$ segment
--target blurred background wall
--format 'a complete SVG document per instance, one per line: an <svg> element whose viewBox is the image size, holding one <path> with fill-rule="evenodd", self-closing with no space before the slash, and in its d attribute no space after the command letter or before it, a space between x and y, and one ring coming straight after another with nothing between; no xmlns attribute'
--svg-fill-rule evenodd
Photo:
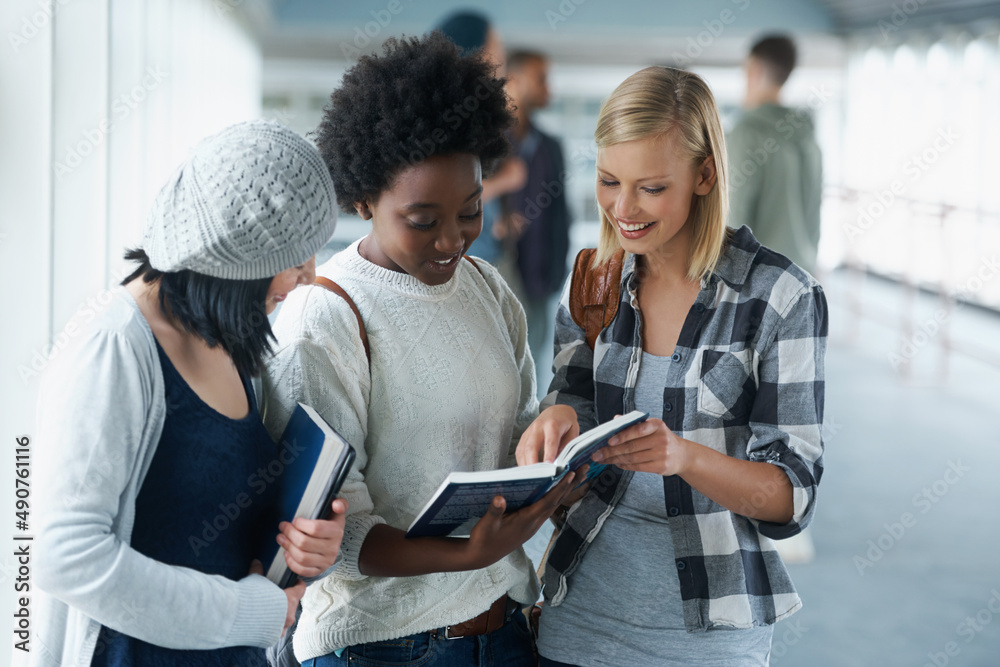
<svg viewBox="0 0 1000 667"><path fill-rule="evenodd" d="M908 456L929 459L929 483L943 463L930 453L972 441L978 469L992 476L968 488L968 503L933 520L990 537L940 557L969 558L978 578L960 600L940 598L952 615L910 624L890 592L878 597L897 624L869 638L876 649L893 633L892 652L867 660L865 652L819 658L861 631L828 634L825 620L860 624L849 597L835 610L817 593L810 636L786 642L776 633L775 664L947 664L1000 665L1000 622L986 626L962 653L945 653L965 609L974 616L1000 578L997 560L996 478L998 343L1000 219L1000 3L990 0L524 0L455 2L400 0L5 0L0 11L0 272L0 335L0 438L11 449L15 436L33 433L38 375L61 348L62 326L74 312L96 307L123 275L122 249L138 242L147 206L171 171L198 139L236 121L262 116L274 118L305 134L315 128L329 95L351 63L390 36L422 34L455 7L476 7L490 16L509 49L530 48L549 54L552 104L536 118L543 129L561 139L568 167L574 246L592 245L596 238L593 129L602 100L628 75L649 63L686 67L705 77L715 92L727 129L736 122L744 89L743 61L753 39L770 30L790 33L797 41L801 61L785 88L783 103L811 110L824 158L822 234L817 271L836 309L831 334L831 361L844 370L830 390L834 424L827 441L851 452L829 494L858 495L872 513L865 521L830 507L828 519L858 532L835 540L817 536L819 564L847 541L839 562L848 572L813 568L800 576L821 588L843 575L858 592L872 584L852 561L892 523L892 501L921 490L916 480L886 497L884 479L913 472L897 463ZM920 452L908 451L900 431L887 424L887 413L908 418L923 411L950 427L930 437ZM331 251L366 233L365 223L342 217ZM11 457L0 453L2 507L12 506ZM872 453L863 436L880 449L883 471L858 464ZM13 558L0 556L2 587L10 588ZM919 569L898 586L914 586L934 574ZM915 646L931 630L941 636ZM933 595L914 604L935 606Z"/></svg>

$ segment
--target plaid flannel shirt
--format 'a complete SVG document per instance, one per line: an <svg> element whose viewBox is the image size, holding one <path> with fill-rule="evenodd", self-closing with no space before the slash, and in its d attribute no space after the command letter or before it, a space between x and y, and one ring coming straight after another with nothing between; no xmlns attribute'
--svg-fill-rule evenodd
<svg viewBox="0 0 1000 667"><path fill-rule="evenodd" d="M729 232L725 251L686 316L664 385L662 415L658 415L676 434L739 459L766 462L781 467L793 485L793 519L784 525L755 520L730 511L701 494L676 475L664 477L665 502L675 553L686 626L689 632L717 627L743 628L771 624L797 611L802 604L771 540L797 535L809 522L815 510L816 491L823 469L823 446L824 360L828 323L824 290L811 276L784 257L760 245L746 226ZM611 325L602 331L592 352L569 311L569 287L565 288L556 319L554 378L543 405L566 404L576 409L582 431L634 409L635 387L641 355L641 314L638 307L635 256L628 255L623 268L620 309ZM543 580L546 603L561 604L581 559L626 490L633 473L609 466L597 477L589 493L573 507L548 558ZM748 513L777 489L763 488L744 502ZM636 568L637 577L648 573L648 568ZM653 555L636 554L637 561Z"/></svg>

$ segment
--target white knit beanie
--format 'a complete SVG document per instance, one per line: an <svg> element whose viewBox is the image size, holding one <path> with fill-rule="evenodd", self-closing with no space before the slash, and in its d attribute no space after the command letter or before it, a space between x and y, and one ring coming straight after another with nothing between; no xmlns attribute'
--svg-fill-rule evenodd
<svg viewBox="0 0 1000 667"><path fill-rule="evenodd" d="M165 272L188 270L218 278L248 280L270 277L309 260L332 236L336 222L336 200L332 179L316 148L287 127L273 121L257 120L234 125L202 141L159 192L147 220L142 243L153 268Z"/></svg>

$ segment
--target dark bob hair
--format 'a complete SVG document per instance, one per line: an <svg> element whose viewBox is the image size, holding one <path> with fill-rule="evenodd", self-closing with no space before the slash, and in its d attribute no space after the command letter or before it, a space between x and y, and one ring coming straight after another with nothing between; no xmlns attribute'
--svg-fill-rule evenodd
<svg viewBox="0 0 1000 667"><path fill-rule="evenodd" d="M139 248L126 250L124 259L140 263L138 267L121 282L122 286L141 276L145 284L159 280L159 306L164 316L182 325L185 330L204 339L210 347L220 346L228 353L241 375L257 376L261 372L265 358L272 352L271 342L275 340L266 311L265 301L272 278L249 280L232 280L213 277L187 270L172 272L162 272L153 268L145 251Z"/></svg>
<svg viewBox="0 0 1000 667"><path fill-rule="evenodd" d="M494 78L494 67L479 54L463 57L453 43L437 31L422 38L388 39L384 46L384 54L364 56L345 75L341 87L334 91L313 138L332 176L341 210L354 214L354 203L377 200L401 171L434 155L473 154L480 158L484 175L489 175L511 147L503 132L513 124L502 79Z"/></svg>

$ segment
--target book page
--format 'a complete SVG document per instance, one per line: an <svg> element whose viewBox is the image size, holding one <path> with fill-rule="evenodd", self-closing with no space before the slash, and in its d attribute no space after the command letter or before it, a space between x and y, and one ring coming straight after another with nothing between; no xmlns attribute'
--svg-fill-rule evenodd
<svg viewBox="0 0 1000 667"><path fill-rule="evenodd" d="M600 448L606 445L606 441L615 434L627 428L648 418L648 414L640 411L633 411L627 414L600 425L582 434L568 443L556 459L555 463L560 466L565 466L572 470L580 467L590 460L591 455Z"/></svg>

